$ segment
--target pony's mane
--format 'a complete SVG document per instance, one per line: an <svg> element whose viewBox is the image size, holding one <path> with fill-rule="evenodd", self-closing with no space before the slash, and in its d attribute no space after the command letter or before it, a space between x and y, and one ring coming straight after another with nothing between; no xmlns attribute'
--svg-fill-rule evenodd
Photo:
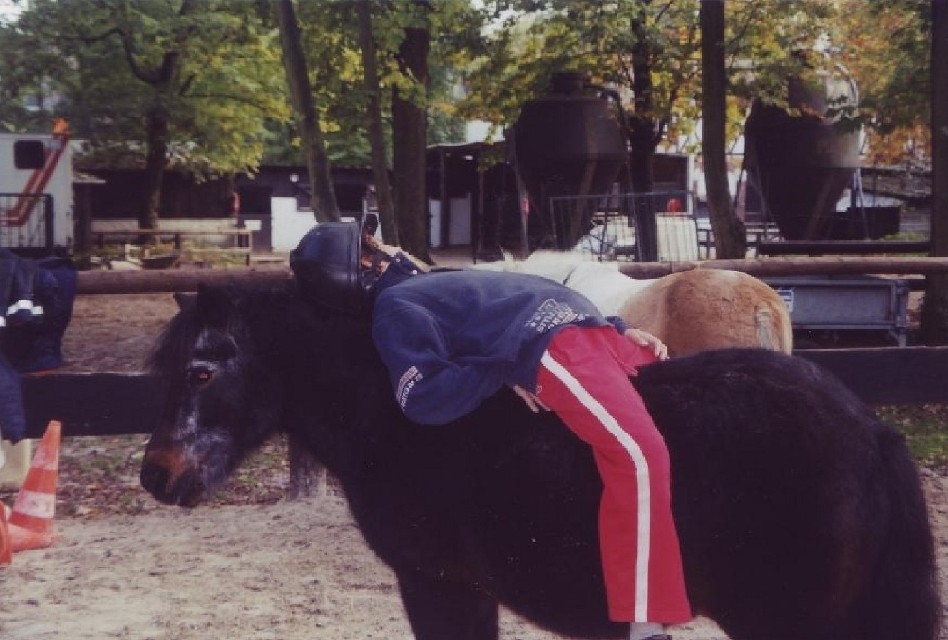
<svg viewBox="0 0 948 640"><path fill-rule="evenodd" d="M251 337L257 353L268 356L290 353L317 342L325 355L330 356L335 349L343 349L354 357L374 354L370 331L370 315L366 312L358 316L325 310L305 301L296 291L295 283L282 287L263 287L230 285L202 287L198 294L185 303L163 331L147 361L148 370L159 374L175 376L189 359L198 336L209 327L237 337Z"/></svg>

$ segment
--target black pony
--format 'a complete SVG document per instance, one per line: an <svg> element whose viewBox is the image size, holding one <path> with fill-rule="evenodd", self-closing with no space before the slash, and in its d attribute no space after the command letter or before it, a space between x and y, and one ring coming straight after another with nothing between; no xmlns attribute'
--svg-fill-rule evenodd
<svg viewBox="0 0 948 640"><path fill-rule="evenodd" d="M499 602L555 633L578 637L620 637L625 627L607 621L596 530L600 482L590 451L549 413L535 415L511 392L501 392L472 414L445 427L424 427L408 423L394 401L386 373L371 343L368 319L323 313L298 300L291 291L241 291L206 289L171 322L152 359L166 384L167 401L142 463L141 482L160 501L193 506L271 433L282 430L303 443L339 478L367 544L394 569L414 635L421 640L496 640ZM806 361L764 350L723 350L646 366L634 381L668 442L673 468L674 512L680 536L688 591L695 613L714 619L733 640L936 640L940 607L934 579L933 544L917 472L901 438L833 377Z"/></svg>

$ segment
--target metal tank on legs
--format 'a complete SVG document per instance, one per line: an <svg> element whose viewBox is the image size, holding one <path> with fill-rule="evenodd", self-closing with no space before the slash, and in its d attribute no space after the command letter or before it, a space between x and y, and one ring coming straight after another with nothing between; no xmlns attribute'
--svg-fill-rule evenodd
<svg viewBox="0 0 948 640"><path fill-rule="evenodd" d="M588 88L581 74L560 73L553 76L548 94L525 103L515 124L506 134L512 162L531 205L529 230L534 242L541 245L552 244L561 249L570 248L588 229L591 212L579 207L554 216L549 204L551 197L601 195L608 192L627 158L627 139L619 120L618 105L612 106L602 95L602 91Z"/></svg>
<svg viewBox="0 0 948 640"><path fill-rule="evenodd" d="M746 166L750 179L762 196L767 213L786 240L814 240L827 238L832 230L837 204L844 190L851 184L854 172L860 165L858 130L841 126L838 114L842 108L855 107L858 100L855 85L842 69L838 68L833 72L818 73L815 80L805 81L798 77L789 79L788 103L790 110L759 100L755 100L745 124Z"/></svg>

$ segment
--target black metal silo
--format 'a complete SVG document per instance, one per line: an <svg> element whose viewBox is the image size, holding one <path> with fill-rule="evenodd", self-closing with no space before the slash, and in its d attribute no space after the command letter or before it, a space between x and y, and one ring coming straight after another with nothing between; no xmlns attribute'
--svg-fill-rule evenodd
<svg viewBox="0 0 948 640"><path fill-rule="evenodd" d="M760 192L768 213L779 229L783 237L789 240L816 240L829 238L837 203L844 189L850 185L854 171L860 164L858 131L842 129L831 115L830 100L843 104L856 105L855 89L847 78L823 86L806 85L795 78L790 83L789 104L798 112L791 114L786 109L756 100L745 123L746 165L749 176Z"/></svg>
<svg viewBox="0 0 948 640"><path fill-rule="evenodd" d="M514 166L532 202L531 227L542 226L545 233L555 233L557 248L570 248L587 229L588 212L575 211L564 220L553 220L549 205L550 198L558 196L583 196L605 194L614 182L627 156L626 138L615 109L606 99L586 89L582 75L564 73L553 76L548 94L525 103L515 124L507 134L509 146L513 148Z"/></svg>

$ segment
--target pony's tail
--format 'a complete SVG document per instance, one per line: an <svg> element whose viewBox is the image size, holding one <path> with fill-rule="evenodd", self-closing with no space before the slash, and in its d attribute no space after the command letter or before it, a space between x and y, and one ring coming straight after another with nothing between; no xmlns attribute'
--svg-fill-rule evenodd
<svg viewBox="0 0 948 640"><path fill-rule="evenodd" d="M878 559L877 571L863 596L861 605L855 613L861 619L857 624L867 631L863 637L872 640L938 640L941 608L937 579L933 539L925 500L917 471L901 435L888 427L882 427L879 441L883 462L884 485L888 488L889 516L886 536Z"/></svg>
<svg viewBox="0 0 948 640"><path fill-rule="evenodd" d="M770 305L758 304L755 311L756 336L760 347L789 354L792 352L793 335L791 322L788 314L776 312Z"/></svg>

